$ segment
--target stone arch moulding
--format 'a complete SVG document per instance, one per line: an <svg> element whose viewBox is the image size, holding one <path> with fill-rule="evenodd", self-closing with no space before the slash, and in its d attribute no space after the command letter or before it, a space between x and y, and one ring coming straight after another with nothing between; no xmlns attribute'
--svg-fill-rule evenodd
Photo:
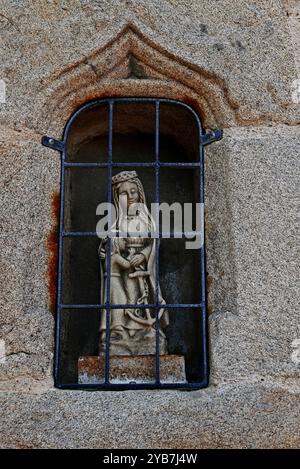
<svg viewBox="0 0 300 469"><path fill-rule="evenodd" d="M84 103L97 98L124 96L138 96L170 98L185 102L193 107L201 117L204 127L210 128L235 126L237 105L230 96L225 81L211 72L189 63L175 56L154 43L143 35L134 25L129 24L103 47L97 49L77 62L67 65L62 71L53 74L43 81L43 87L44 103L41 120L49 131L57 135L61 133L65 123L73 112Z"/></svg>

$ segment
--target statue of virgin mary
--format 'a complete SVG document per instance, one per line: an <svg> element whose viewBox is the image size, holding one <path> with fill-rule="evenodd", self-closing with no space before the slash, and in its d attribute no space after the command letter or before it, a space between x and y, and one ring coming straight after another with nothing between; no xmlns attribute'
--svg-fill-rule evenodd
<svg viewBox="0 0 300 469"><path fill-rule="evenodd" d="M115 236L111 238L110 267L110 334L110 354L115 355L147 355L155 354L156 344L156 317L155 310L142 305L155 304L156 296L156 267L156 247L157 239L150 238L147 234L154 231L154 223L147 208L144 190L136 171L123 171L112 177L112 186L113 198L117 216L112 230ZM168 311L163 307L166 303L161 294L160 288L158 283L158 304L159 344L160 354L167 354L167 343L164 331L169 322ZM107 300L107 293L106 282L108 265L107 258L107 239L102 239L99 250L100 255L101 279L101 303L104 304ZM100 354L104 354L106 339L106 313L104 310L101 315L100 332ZM128 305L133 305L122 308L113 308L113 305Z"/></svg>

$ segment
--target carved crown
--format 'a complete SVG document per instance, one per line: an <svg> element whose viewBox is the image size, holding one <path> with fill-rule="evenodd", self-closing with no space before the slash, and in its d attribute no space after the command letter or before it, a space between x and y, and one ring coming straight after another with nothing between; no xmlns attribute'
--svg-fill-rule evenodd
<svg viewBox="0 0 300 469"><path fill-rule="evenodd" d="M113 185L118 183L127 181L138 177L136 171L123 171L119 173L112 177L112 183Z"/></svg>

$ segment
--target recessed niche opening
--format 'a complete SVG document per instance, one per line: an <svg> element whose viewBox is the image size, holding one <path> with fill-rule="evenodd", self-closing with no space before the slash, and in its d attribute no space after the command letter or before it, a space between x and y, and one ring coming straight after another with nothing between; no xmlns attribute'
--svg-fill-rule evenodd
<svg viewBox="0 0 300 469"><path fill-rule="evenodd" d="M108 168L104 165L108 162L109 146L109 104L105 102L81 112L71 125L67 137L66 163L71 163L65 170L64 199L64 231L72 234L63 238L62 285L62 304L79 306L61 309L59 358L60 362L58 373L60 383L66 385L78 382L78 361L80 357L95 356L99 355L100 333L100 318L103 311L96 308L80 307L80 305L95 305L101 303L101 282L99 252L100 239L94 234L99 217L96 213L97 205L108 200ZM187 108L164 102L160 103L159 122L159 145L157 138L157 116L155 102L120 102L114 104L112 124L112 161L118 165L112 168L112 176L124 170L136 171L143 184L149 211L156 198L156 184L158 184L159 203L190 203L195 211L200 201L199 130L195 117ZM183 356L187 383L202 383L205 379L205 347L201 340L205 335L202 309L192 305L202 304L201 258L199 249L186 249L186 237L176 238L161 238L159 245L159 281L162 294L167 304L185 306L168 308L169 323L165 331L169 355ZM158 152L161 165L157 177L157 169L154 165ZM90 233L82 236L71 235L75 232ZM180 163L192 163L182 168ZM148 163L142 168L139 163ZM90 166L72 164L91 164ZM169 166L164 163L176 163ZM152 378L155 383L155 371Z"/></svg>

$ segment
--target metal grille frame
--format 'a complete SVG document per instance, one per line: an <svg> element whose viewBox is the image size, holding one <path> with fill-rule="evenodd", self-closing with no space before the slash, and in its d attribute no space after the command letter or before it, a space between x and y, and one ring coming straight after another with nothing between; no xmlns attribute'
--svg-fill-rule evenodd
<svg viewBox="0 0 300 469"><path fill-rule="evenodd" d="M196 112L188 105L179 101L161 98L141 98L123 97L119 98L98 99L87 103L79 108L70 118L63 132L63 139L59 140L46 136L42 136L42 144L61 153L61 170L59 231L58 254L57 299L55 358L54 375L55 386L61 389L117 390L148 389L180 389L193 390L207 387L209 378L207 331L206 293L205 270L205 243L200 249L200 272L199 287L201 291L201 303L195 304L165 304L165 308L194 308L199 309L201 315L202 335L199 340L203 358L203 378L201 382L172 383L161 383L160 378L159 328L158 314L161 305L158 300L159 278L159 243L156 243L156 256L155 303L150 305L127 304L123 305L111 305L109 300L104 304L62 304L62 289L63 241L65 237L78 236L78 237L97 236L97 232L64 231L65 189L65 169L75 167L96 168L100 167L107 168L107 202L112 203L112 169L120 167L149 167L155 169L155 203L157 209L159 204L159 180L161 167L186 168L194 168L199 170L200 181L199 186L199 202L204 204L204 146L221 139L223 135L221 130L206 132ZM155 380L151 383L135 383L121 384L111 383L109 379L110 363L109 345L110 341L110 309L122 309L128 307L151 308L155 311L156 321ZM63 309L97 309L101 315L102 311L106 311L105 379L103 383L95 384L61 383L60 376L61 318ZM113 120L114 104L121 103L152 103L155 107L155 162L113 162ZM199 139L199 160L194 162L160 162L160 130L159 126L160 108L161 103L182 107L192 114L197 126ZM108 154L107 162L91 163L71 162L67 160L67 144L69 132L74 122L83 111L102 105L108 105L109 114L108 131ZM110 298L110 261L111 240L108 236L107 249L107 279L106 284L107 298ZM155 234L159 238L166 234L159 231Z"/></svg>

